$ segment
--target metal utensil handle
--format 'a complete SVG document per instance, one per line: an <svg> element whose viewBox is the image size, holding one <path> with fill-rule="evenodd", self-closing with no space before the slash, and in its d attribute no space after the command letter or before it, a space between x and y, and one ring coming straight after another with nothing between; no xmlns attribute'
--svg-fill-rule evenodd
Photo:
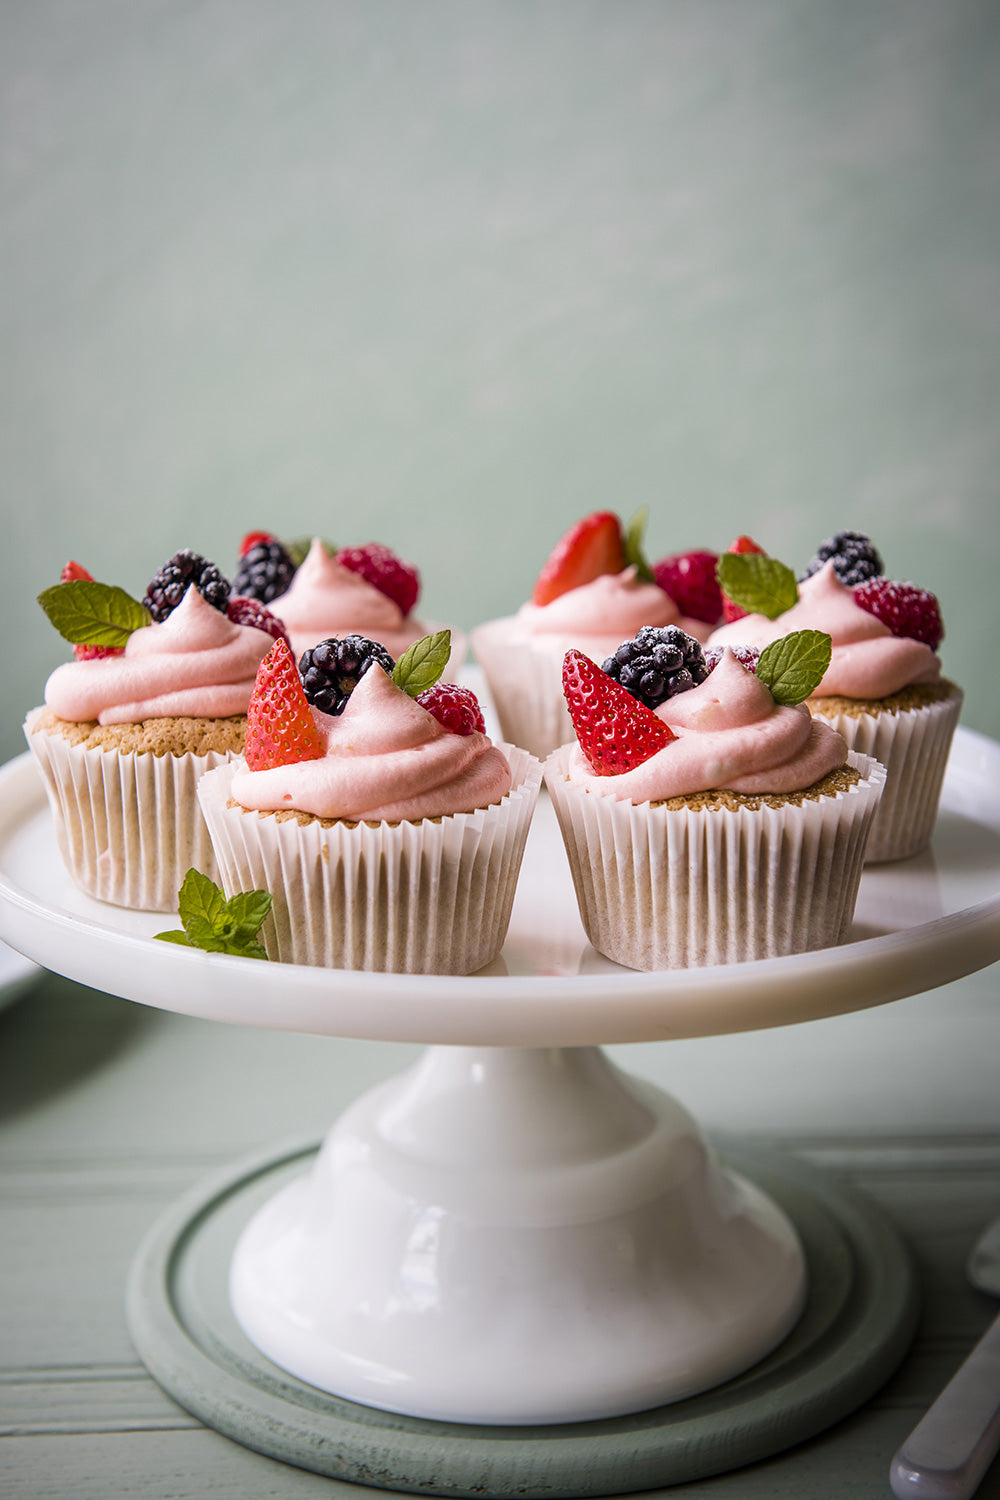
<svg viewBox="0 0 1000 1500"><path fill-rule="evenodd" d="M1000 1446L1000 1320L998 1316L894 1457L890 1470L890 1482L896 1497L917 1497L921 1500L966 1500L973 1495Z"/></svg>

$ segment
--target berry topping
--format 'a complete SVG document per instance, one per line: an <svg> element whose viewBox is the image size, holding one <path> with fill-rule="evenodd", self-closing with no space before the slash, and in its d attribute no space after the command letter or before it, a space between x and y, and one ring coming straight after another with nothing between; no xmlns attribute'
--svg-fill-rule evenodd
<svg viewBox="0 0 1000 1500"><path fill-rule="evenodd" d="M389 548L377 543L369 543L362 546L355 546L342 549L335 555L337 563L362 577L369 583L396 603L404 616L409 614L416 602L420 588L420 578L417 569L398 558Z"/></svg>
<svg viewBox="0 0 1000 1500"><path fill-rule="evenodd" d="M755 673L760 652L755 648L742 645L732 645L728 648L737 659L747 672ZM709 675L715 668L722 657L725 648L717 646L705 649L705 662Z"/></svg>
<svg viewBox="0 0 1000 1500"><path fill-rule="evenodd" d="M314 719L309 709L292 653L284 639L278 639L260 664L248 706L245 757L250 771L261 771L296 762L321 758L324 754L324 748Z"/></svg>
<svg viewBox="0 0 1000 1500"><path fill-rule="evenodd" d="M621 522L616 514L603 510L578 521L559 541L540 572L532 594L532 603L541 607L572 589L585 585L601 575L620 573L627 564Z"/></svg>
<svg viewBox="0 0 1000 1500"><path fill-rule="evenodd" d="M91 660L123 656L124 652L124 647L116 647L76 643L73 647L73 653L76 660Z"/></svg>
<svg viewBox="0 0 1000 1500"><path fill-rule="evenodd" d="M266 605L287 591L296 570L288 551L276 538L266 536L261 540L256 540L243 552L233 582L233 592L239 596L255 599ZM255 534L250 532L243 543L251 542Z"/></svg>
<svg viewBox="0 0 1000 1500"><path fill-rule="evenodd" d="M258 530L249 532L243 537L239 547L239 557L243 558L253 548L262 543L266 543L275 540L273 534L266 531Z"/></svg>
<svg viewBox="0 0 1000 1500"><path fill-rule="evenodd" d="M188 587L193 584L209 604L225 613L230 595L230 584L215 565L189 549L183 549L175 554L159 571L150 582L142 602L155 622L162 623L180 603Z"/></svg>
<svg viewBox="0 0 1000 1500"><path fill-rule="evenodd" d="M471 689L454 684L440 682L416 696L416 701L431 713L446 729L458 735L467 736L475 732L485 733L485 723L480 704L475 694Z"/></svg>
<svg viewBox="0 0 1000 1500"><path fill-rule="evenodd" d="M883 574L883 563L880 555L867 535L852 531L843 531L823 542L801 576L804 579L819 571L832 558L836 575L845 586L852 587Z"/></svg>
<svg viewBox="0 0 1000 1500"><path fill-rule="evenodd" d="M726 551L737 554L751 554L766 555L765 550L761 547L748 536L740 534ZM735 604L723 594L722 599L722 610L723 618L726 623L732 623L746 616L747 611Z"/></svg>
<svg viewBox="0 0 1000 1500"><path fill-rule="evenodd" d="M376 662L391 676L394 664L393 659L384 646L359 635L350 634L341 639L329 637L301 655L299 669L306 698L309 703L328 715L339 715L343 710L351 693L366 671Z"/></svg>
<svg viewBox="0 0 1000 1500"><path fill-rule="evenodd" d="M854 589L854 597L857 604L880 620L894 636L911 638L936 650L945 634L938 601L934 594L909 583L892 581L880 577L870 579Z"/></svg>
<svg viewBox="0 0 1000 1500"><path fill-rule="evenodd" d="M697 550L667 557L654 564L652 570L656 582L673 601L684 615L708 624L718 623L722 613L722 594L716 578L717 553L711 551Z"/></svg>
<svg viewBox="0 0 1000 1500"><path fill-rule="evenodd" d="M259 629L267 633L274 639L284 639L291 649L291 643L284 623L257 600L233 595L230 599L226 611L227 617L236 624L248 626Z"/></svg>
<svg viewBox="0 0 1000 1500"><path fill-rule="evenodd" d="M580 651L572 649L565 654L562 676L564 694L580 747L595 773L601 775L623 774L646 761L676 738L672 730L651 711L600 669Z"/></svg>
<svg viewBox="0 0 1000 1500"><path fill-rule="evenodd" d="M648 708L653 709L671 697L704 681L708 675L702 645L675 625L663 627L642 626L633 639L619 646L613 656L604 661L602 670Z"/></svg>
<svg viewBox="0 0 1000 1500"><path fill-rule="evenodd" d="M75 561L69 560L64 566L60 575L63 582L76 581L83 581L94 582L93 575Z"/></svg>

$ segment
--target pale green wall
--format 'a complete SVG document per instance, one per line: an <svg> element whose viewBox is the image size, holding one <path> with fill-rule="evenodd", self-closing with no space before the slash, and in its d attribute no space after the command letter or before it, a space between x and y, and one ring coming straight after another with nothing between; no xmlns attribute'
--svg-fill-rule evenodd
<svg viewBox="0 0 1000 1500"><path fill-rule="evenodd" d="M465 625L516 606L557 533L587 509L650 504L652 551L726 543L743 530L795 565L842 525L870 530L894 573L937 589L947 617L946 666L968 689L966 723L1000 735L997 687L1000 310L1000 8L982 0L723 0L479 4L469 0L0 0L2 218L0 460L4 490L3 756L20 750L19 719L64 651L32 602L70 554L135 592L175 548L190 544L228 567L248 526L390 542L423 566L427 610Z"/></svg>

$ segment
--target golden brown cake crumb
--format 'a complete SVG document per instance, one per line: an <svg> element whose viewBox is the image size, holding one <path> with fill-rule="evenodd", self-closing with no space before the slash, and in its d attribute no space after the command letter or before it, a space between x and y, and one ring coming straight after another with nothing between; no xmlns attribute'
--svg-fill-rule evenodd
<svg viewBox="0 0 1000 1500"><path fill-rule="evenodd" d="M94 721L70 721L61 719L45 708L31 727L31 732L59 735L73 745L89 749L104 749L127 753L182 756L187 754L206 755L210 752L240 754L243 748L247 721L245 715L224 718L162 717L131 723L101 725Z"/></svg>
<svg viewBox="0 0 1000 1500"><path fill-rule="evenodd" d="M909 685L896 693L880 699L855 699L839 695L817 696L806 700L807 706L812 713L832 718L841 713L853 718L860 718L866 715L878 716L884 713L896 714L916 710L947 699L956 690L954 684L944 679L934 683Z"/></svg>
<svg viewBox="0 0 1000 1500"><path fill-rule="evenodd" d="M817 800L827 796L834 796L847 790L862 779L858 770L848 764L835 769L809 787L796 791L779 794L741 794L726 788L707 790L652 802L651 806L677 810L688 808L693 810L738 809L758 810L763 807L781 808L791 805L801 805L804 800Z"/></svg>
<svg viewBox="0 0 1000 1500"><path fill-rule="evenodd" d="M397 827L404 821L416 824L423 822L440 823L443 819L439 816L422 819L397 820L334 818L323 817L293 808L256 810L255 815L260 818L272 818L279 823L295 820L301 828L315 822L325 829L340 825L350 828L358 827L362 821L369 827ZM248 815L254 815L253 810L247 808L233 798L228 798L226 808L237 809Z"/></svg>

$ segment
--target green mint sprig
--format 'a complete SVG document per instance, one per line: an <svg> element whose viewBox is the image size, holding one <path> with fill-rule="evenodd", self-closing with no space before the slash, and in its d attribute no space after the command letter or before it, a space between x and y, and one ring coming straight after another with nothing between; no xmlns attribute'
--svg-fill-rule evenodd
<svg viewBox="0 0 1000 1500"><path fill-rule="evenodd" d="M787 706L795 706L809 696L819 684L830 664L832 649L831 637L826 633L814 630L801 630L789 634L765 647L761 653L756 668L756 675L769 689L776 703Z"/></svg>
<svg viewBox="0 0 1000 1500"><path fill-rule="evenodd" d="M57 584L43 591L38 597L38 602L55 628L69 643L122 648L135 630L149 625L151 618L144 606L118 587L87 580L72 580Z"/></svg>
<svg viewBox="0 0 1000 1500"><path fill-rule="evenodd" d="M773 620L793 606L798 601L798 587L794 572L778 560L763 554L725 552L719 556L716 572L721 590L731 602L747 612L761 614Z"/></svg>
<svg viewBox="0 0 1000 1500"><path fill-rule="evenodd" d="M655 581L654 575L645 556L643 543L648 519L648 507L641 507L630 520L625 530L623 541L626 566L634 566L636 570L636 579L648 583Z"/></svg>
<svg viewBox="0 0 1000 1500"><path fill-rule="evenodd" d="M227 900L222 890L207 876L192 867L187 872L179 893L179 913L184 929L164 932L154 935L160 940L207 951L267 960L266 951L257 939L260 927L271 909L272 897L266 890L240 893Z"/></svg>
<svg viewBox="0 0 1000 1500"><path fill-rule="evenodd" d="M313 537L301 537L282 543L297 570L301 566L311 547ZM321 539L324 549L329 556L334 557L338 550L336 544L326 539Z"/></svg>
<svg viewBox="0 0 1000 1500"><path fill-rule="evenodd" d="M451 653L451 633L448 628L423 637L411 645L397 661L392 672L392 681L410 696L415 698L438 681L445 669Z"/></svg>

